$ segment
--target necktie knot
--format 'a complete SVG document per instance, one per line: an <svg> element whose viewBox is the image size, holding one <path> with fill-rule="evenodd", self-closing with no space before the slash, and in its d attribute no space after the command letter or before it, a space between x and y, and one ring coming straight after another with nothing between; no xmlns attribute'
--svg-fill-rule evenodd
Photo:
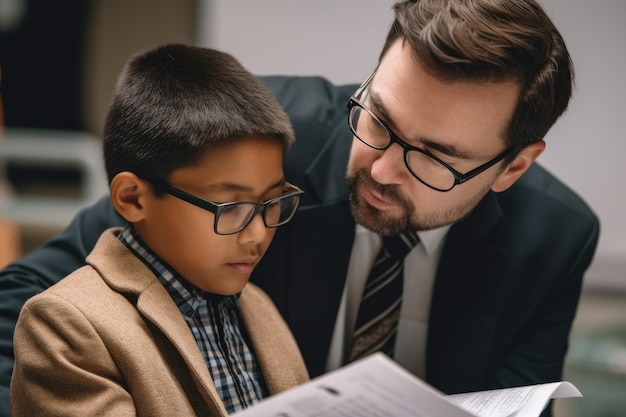
<svg viewBox="0 0 626 417"><path fill-rule="evenodd" d="M404 258L419 241L419 238L416 232L407 232L396 235L383 237L383 247L392 258L399 259Z"/></svg>

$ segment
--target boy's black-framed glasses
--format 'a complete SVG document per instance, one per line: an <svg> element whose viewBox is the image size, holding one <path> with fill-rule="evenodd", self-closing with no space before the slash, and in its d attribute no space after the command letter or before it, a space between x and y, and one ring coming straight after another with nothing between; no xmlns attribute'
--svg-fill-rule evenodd
<svg viewBox="0 0 626 417"><path fill-rule="evenodd" d="M411 175L425 185L437 191L446 192L476 176L499 162L515 151L516 147L509 147L494 158L479 166L465 173L460 173L442 160L425 150L410 145L398 136L366 106L361 102L367 93L367 88L375 74L374 71L349 100L347 104L349 111L349 127L356 138L369 147L379 150L386 150L395 142L404 149L404 162Z"/></svg>
<svg viewBox="0 0 626 417"><path fill-rule="evenodd" d="M285 183L285 191L279 196L261 203L241 201L237 202L215 203L204 199L172 186L164 181L148 180L155 188L200 208L214 213L214 232L219 235L229 235L239 233L247 227L257 213L261 213L265 226L269 228L275 228L285 224L291 220L299 205L300 198L304 191L289 183Z"/></svg>

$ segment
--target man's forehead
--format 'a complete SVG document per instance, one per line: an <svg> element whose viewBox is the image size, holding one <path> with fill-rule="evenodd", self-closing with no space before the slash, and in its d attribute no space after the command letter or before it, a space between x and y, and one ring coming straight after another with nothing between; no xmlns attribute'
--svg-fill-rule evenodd
<svg viewBox="0 0 626 417"><path fill-rule="evenodd" d="M414 145L427 142L438 143L463 155L484 154L481 145L492 147L503 142L519 98L519 86L512 82L503 82L499 83L455 82L442 81L422 68L413 60L405 62L406 57L390 55L391 59L382 61L368 87L367 103L389 126L397 134Z"/></svg>

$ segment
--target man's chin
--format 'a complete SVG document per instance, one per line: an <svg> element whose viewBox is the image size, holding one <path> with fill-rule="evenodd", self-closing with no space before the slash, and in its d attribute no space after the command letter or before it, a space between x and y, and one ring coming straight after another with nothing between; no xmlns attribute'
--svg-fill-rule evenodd
<svg viewBox="0 0 626 417"><path fill-rule="evenodd" d="M357 223L373 232L384 236L395 235L411 229L411 218L413 211L412 204L407 199L403 199L397 187L391 186L382 186L374 181L365 170L359 170L354 174L347 177L352 214Z"/></svg>
<svg viewBox="0 0 626 417"><path fill-rule="evenodd" d="M364 202L357 203L352 202L351 206L353 215L356 223L375 233L384 236L395 235L403 232L409 228L409 223L402 214L393 213L389 210L382 211Z"/></svg>

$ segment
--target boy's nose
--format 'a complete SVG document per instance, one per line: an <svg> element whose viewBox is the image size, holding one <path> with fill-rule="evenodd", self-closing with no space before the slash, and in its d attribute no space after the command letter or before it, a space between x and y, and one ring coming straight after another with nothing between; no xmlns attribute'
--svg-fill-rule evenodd
<svg viewBox="0 0 626 417"><path fill-rule="evenodd" d="M264 240L267 234L267 229L263 220L262 213L257 213L251 220L249 224L240 233L240 238L242 243L246 243L250 242L259 243Z"/></svg>

